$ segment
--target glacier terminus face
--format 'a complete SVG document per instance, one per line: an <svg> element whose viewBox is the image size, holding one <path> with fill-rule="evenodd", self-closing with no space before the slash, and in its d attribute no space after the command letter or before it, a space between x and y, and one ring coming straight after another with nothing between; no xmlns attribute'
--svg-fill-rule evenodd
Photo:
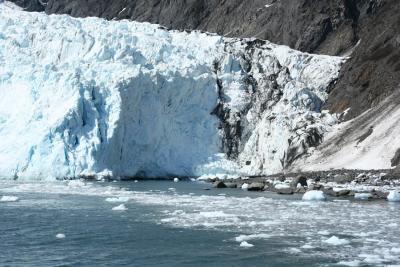
<svg viewBox="0 0 400 267"><path fill-rule="evenodd" d="M125 21L108 21L96 18L77 19L69 17L19 11L0 4L0 179L47 179L88 177L106 175L117 177L147 177L196 176L219 173L243 175L255 175L279 172L311 147L319 145L325 132L336 122L335 116L320 110L327 97L327 89L337 76L343 58L305 54L267 42L253 39L232 39L206 33L169 31L157 25Z"/></svg>

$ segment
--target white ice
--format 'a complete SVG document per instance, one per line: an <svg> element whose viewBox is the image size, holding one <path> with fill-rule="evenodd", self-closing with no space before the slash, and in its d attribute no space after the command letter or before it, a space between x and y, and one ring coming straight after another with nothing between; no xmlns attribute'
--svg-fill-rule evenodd
<svg viewBox="0 0 400 267"><path fill-rule="evenodd" d="M393 202L400 202L400 191L390 191L388 197L387 196L388 201Z"/></svg>
<svg viewBox="0 0 400 267"><path fill-rule="evenodd" d="M19 198L15 196L3 196L0 198L0 202L15 202L19 200Z"/></svg>
<svg viewBox="0 0 400 267"><path fill-rule="evenodd" d="M61 233L58 233L56 236L57 239L64 239L66 237L65 234Z"/></svg>
<svg viewBox="0 0 400 267"><path fill-rule="evenodd" d="M244 241L240 243L240 247L250 248L255 246L254 245L249 243L245 241Z"/></svg>
<svg viewBox="0 0 400 267"><path fill-rule="evenodd" d="M327 239L322 242L329 244L329 245L338 246L346 245L350 243L349 241L345 239L341 239L336 236L333 236L328 239Z"/></svg>
<svg viewBox="0 0 400 267"><path fill-rule="evenodd" d="M302 199L306 201L322 201L326 200L326 196L325 195L322 191L312 190L311 191L307 191L303 196Z"/></svg>
<svg viewBox="0 0 400 267"><path fill-rule="evenodd" d="M121 204L112 208L113 211L126 211L127 209L125 205L123 204Z"/></svg>
<svg viewBox="0 0 400 267"><path fill-rule="evenodd" d="M248 40L232 39L199 32L190 33L164 30L157 25L125 21L108 21L97 18L78 19L63 15L50 15L18 11L0 3L0 178L43 179L90 177L102 179L110 175L117 177L133 176L150 177L199 176L205 174L255 174L282 171L281 160L289 146L288 139L292 139L291 144L301 148L308 130L313 129L324 135L336 121L335 116L320 112L320 104L326 100L328 86L337 76L343 58L306 54L267 42L255 49L246 62L242 62ZM222 147L223 135L218 117L211 114L222 100L232 116L227 120L235 124L240 113L253 104L251 90L246 82L251 75L259 85L259 98L283 94L278 102L269 102L270 107L260 113L255 104L241 119L246 133L240 141L240 152L236 161L229 160ZM276 77L276 85L271 85L267 77ZM219 83L224 89L219 97ZM253 66L247 74L247 64ZM276 86L281 93L274 92Z"/></svg>

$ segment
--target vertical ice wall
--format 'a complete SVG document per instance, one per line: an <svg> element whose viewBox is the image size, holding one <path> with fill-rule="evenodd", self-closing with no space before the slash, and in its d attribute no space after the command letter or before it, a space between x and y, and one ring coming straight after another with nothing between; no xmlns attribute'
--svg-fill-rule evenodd
<svg viewBox="0 0 400 267"><path fill-rule="evenodd" d="M177 175L188 176L219 172L252 174L269 173L278 171L309 146L316 145L328 126L334 122L332 116L320 112L321 103L327 98L326 89L336 76L341 62L340 58L304 54L287 48L256 40L226 39L218 36L197 32L188 33L165 30L156 25L124 21L110 22L96 18L80 19L11 10L0 3L0 178L66 178L95 175L99 173L111 173L115 176L128 177L136 176L157 177Z"/></svg>

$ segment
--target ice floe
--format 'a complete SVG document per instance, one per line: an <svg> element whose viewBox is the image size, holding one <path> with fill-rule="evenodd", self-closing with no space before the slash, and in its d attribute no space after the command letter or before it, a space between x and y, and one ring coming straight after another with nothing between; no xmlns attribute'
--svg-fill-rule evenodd
<svg viewBox="0 0 400 267"><path fill-rule="evenodd" d="M0 198L0 202L15 202L19 200L19 198L15 196L3 196Z"/></svg>
<svg viewBox="0 0 400 267"><path fill-rule="evenodd" d="M307 191L303 196L302 199L306 201L322 201L326 200L326 196L325 195L322 191L312 190L311 191Z"/></svg>

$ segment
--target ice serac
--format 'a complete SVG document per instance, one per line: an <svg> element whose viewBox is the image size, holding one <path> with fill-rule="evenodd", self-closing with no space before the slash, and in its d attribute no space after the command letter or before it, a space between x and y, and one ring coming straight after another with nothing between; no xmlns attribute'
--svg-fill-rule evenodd
<svg viewBox="0 0 400 267"><path fill-rule="evenodd" d="M16 11L0 3L0 178L48 179L103 175L123 177L141 176L145 177L198 176L207 173L235 173L256 174L277 172L311 147L320 143L325 132L335 121L335 117L319 109L327 97L327 89L337 76L342 58L305 54L263 41L248 39L231 39L205 33L168 31L156 25L124 21L110 22L96 18L76 19L69 17Z"/></svg>

